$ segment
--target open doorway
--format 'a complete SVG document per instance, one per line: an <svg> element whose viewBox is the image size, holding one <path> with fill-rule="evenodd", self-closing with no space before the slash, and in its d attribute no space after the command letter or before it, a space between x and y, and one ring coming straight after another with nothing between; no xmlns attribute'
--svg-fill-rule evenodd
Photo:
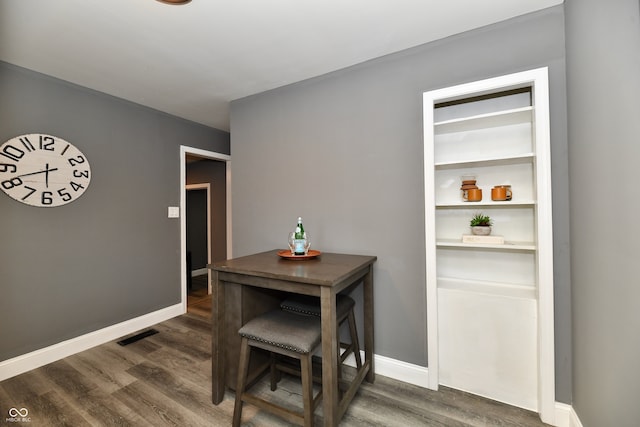
<svg viewBox="0 0 640 427"><path fill-rule="evenodd" d="M210 271L206 268L207 264L231 257L231 225L230 160L229 155L189 147L181 146L180 151L181 170L180 174L181 194L180 206L181 216L181 299L184 312L187 312L189 298L188 293L189 287L193 288L196 276L199 285L201 281L206 280L205 298L210 293L211 285ZM198 216L206 218L206 226L200 225L196 227L195 233L201 236L206 233L206 239L197 239L199 243L189 242L189 249L187 244L188 234L187 225L190 210ZM197 256L191 249L191 244L202 245L202 240L206 240L206 254L199 248ZM188 200L193 193L196 205L189 210L188 206ZM201 212L206 209L206 213Z"/></svg>
<svg viewBox="0 0 640 427"><path fill-rule="evenodd" d="M188 311L205 317L210 310L209 293L210 295L210 278L207 266L211 261L211 239L219 236L212 236L211 229L211 182L186 185L186 204L185 208L186 228L186 257L187 307ZM187 158L187 181L189 181L189 164L199 160Z"/></svg>

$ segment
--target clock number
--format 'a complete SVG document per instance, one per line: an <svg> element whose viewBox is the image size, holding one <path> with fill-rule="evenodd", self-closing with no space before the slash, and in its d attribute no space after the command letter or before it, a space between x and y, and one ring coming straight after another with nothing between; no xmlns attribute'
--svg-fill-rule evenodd
<svg viewBox="0 0 640 427"><path fill-rule="evenodd" d="M42 205L51 205L53 202L53 198L51 197L53 193L49 191L43 191L41 197L41 201Z"/></svg>
<svg viewBox="0 0 640 427"><path fill-rule="evenodd" d="M3 180L1 184L4 189L8 190L21 185L23 184L23 182L20 177L15 177L4 181Z"/></svg>
<svg viewBox="0 0 640 427"><path fill-rule="evenodd" d="M77 164L81 164L85 162L85 160L83 156L79 155L75 158L69 158L68 160L71 166L76 166Z"/></svg>
<svg viewBox="0 0 640 427"><path fill-rule="evenodd" d="M34 193L36 190L37 189L25 185L25 188L30 190L30 192L25 195L21 200L24 200Z"/></svg>
<svg viewBox="0 0 640 427"><path fill-rule="evenodd" d="M10 164L0 163L0 172L15 172L17 171L17 167L14 165Z"/></svg>
<svg viewBox="0 0 640 427"><path fill-rule="evenodd" d="M73 176L77 178L83 178L81 177L88 178L89 178L89 171L87 170L83 171L75 170L73 172Z"/></svg>
<svg viewBox="0 0 640 427"><path fill-rule="evenodd" d="M5 145L5 146L0 153L0 155L2 155L8 158L17 162L18 161L24 156L25 152L20 149L15 147L11 145Z"/></svg>
<svg viewBox="0 0 640 427"><path fill-rule="evenodd" d="M76 183L72 181L71 180L70 184L74 191L76 191L76 192L81 189L85 189L83 188L85 187L80 184Z"/></svg>
<svg viewBox="0 0 640 427"><path fill-rule="evenodd" d="M35 150L34 146L32 144L26 136L24 137L19 138L20 141L27 150L27 151L31 152Z"/></svg>
<svg viewBox="0 0 640 427"><path fill-rule="evenodd" d="M53 137L50 136L40 135L39 141L39 145L40 149L46 150L49 151L54 151L54 147L53 146L55 141Z"/></svg>
<svg viewBox="0 0 640 427"><path fill-rule="evenodd" d="M72 198L71 194L67 191L66 192L66 188L63 188L58 190L58 194L61 196L62 200L66 202L71 200Z"/></svg>

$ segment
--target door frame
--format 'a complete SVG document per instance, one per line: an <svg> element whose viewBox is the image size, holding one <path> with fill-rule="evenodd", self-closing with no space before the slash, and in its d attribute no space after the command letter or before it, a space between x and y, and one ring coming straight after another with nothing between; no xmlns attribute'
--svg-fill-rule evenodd
<svg viewBox="0 0 640 427"><path fill-rule="evenodd" d="M186 174L186 158L188 154L203 158L225 162L226 172L225 180L226 184L226 258L232 258L232 222L231 215L232 211L231 206L231 156L226 154L182 145L180 147L180 252L181 278L180 282L181 302L183 313L187 312L186 270ZM211 284L209 279L209 291L211 288Z"/></svg>

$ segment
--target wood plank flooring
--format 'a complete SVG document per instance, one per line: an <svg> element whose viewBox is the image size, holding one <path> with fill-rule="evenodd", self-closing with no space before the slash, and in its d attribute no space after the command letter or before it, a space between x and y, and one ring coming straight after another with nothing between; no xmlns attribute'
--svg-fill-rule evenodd
<svg viewBox="0 0 640 427"><path fill-rule="evenodd" d="M202 275L200 276L196 276L192 278L192 288L188 293L187 298L188 312L204 317L209 318L211 311L211 299L208 293L208 275Z"/></svg>
<svg viewBox="0 0 640 427"><path fill-rule="evenodd" d="M189 313L154 326L159 333L123 347L113 341L9 379L0 383L0 425L67 426L230 426L232 417L234 393L228 392L219 406L211 404L211 386L210 322L202 307L193 311L190 306ZM534 413L444 387L435 392L377 375L375 384L364 383L346 414L341 426L441 426L445 427L506 426L530 427L545 426ZM267 381L260 382L252 389L288 405L297 406L301 403L299 380L285 375L276 392L271 392ZM246 404L242 418L245 426L287 426L282 420ZM7 422L9 408L28 408L30 423ZM318 408L316 422L321 423L322 410Z"/></svg>

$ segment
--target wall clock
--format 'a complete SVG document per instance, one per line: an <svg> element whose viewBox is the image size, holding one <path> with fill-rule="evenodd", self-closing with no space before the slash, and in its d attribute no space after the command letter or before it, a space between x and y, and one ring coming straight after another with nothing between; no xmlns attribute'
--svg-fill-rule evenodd
<svg viewBox="0 0 640 427"><path fill-rule="evenodd" d="M75 200L83 194L89 185L91 177L91 172L88 160L81 151L72 144L61 138L45 134L36 133L18 136L7 141L0 146L0 187L2 191L15 200L28 205L42 207L54 207L64 205Z"/></svg>

